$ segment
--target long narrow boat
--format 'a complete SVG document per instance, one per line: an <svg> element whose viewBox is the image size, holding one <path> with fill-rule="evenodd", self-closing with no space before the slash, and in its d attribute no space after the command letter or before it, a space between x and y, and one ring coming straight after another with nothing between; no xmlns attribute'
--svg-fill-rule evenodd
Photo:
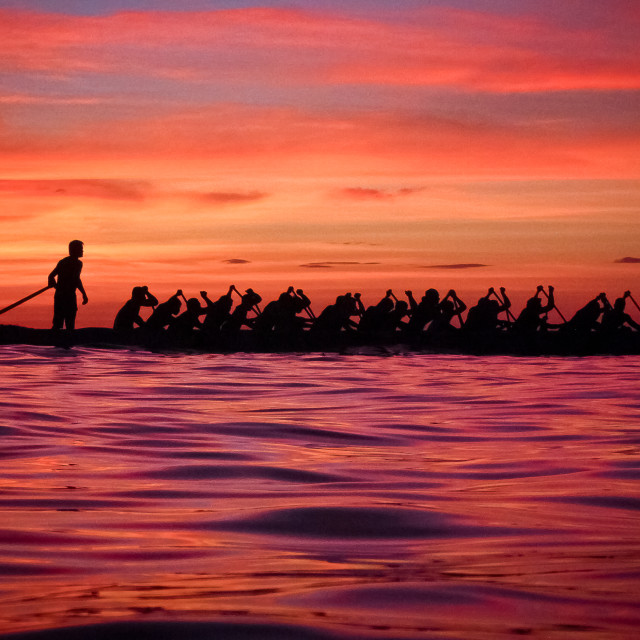
<svg viewBox="0 0 640 640"><path fill-rule="evenodd" d="M232 336L211 336L195 331L192 336L178 340L165 333L151 335L139 330L124 334L109 328L80 328L72 332L30 328L13 325L0 325L0 345L19 344L52 346L68 348L75 346L103 348L138 348L155 351L193 351L217 353L247 352L251 353L314 352L359 353L407 353L411 352L483 355L533 355L578 356L601 355L640 355L640 332L625 332L610 336L595 333L580 335L557 331L538 334L532 338L525 339L507 332L500 332L490 335L476 335L460 332L434 337L426 333L415 336L408 336L399 332L373 336L367 336L354 332L328 336L305 331L294 334L265 333L243 330Z"/></svg>

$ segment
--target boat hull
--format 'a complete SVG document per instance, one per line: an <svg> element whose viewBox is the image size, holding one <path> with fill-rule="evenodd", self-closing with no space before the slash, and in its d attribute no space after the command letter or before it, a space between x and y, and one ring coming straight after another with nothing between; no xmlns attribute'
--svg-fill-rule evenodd
<svg viewBox="0 0 640 640"><path fill-rule="evenodd" d="M425 333L415 336L408 336L401 333L367 336L355 332L329 336L306 331L295 334L261 333L253 331L241 331L232 336L210 336L197 331L190 336L177 338L164 332L152 335L138 330L126 334L107 328L80 328L72 332L30 328L13 325L0 325L0 344L19 344L53 346L67 348L78 346L102 348L138 348L156 351L196 351L216 353L244 352L267 353L289 352L386 353L421 352L481 355L547 355L570 356L605 355L640 355L640 335L636 332L607 337L597 333L581 336L558 332L543 333L526 339L504 332L486 336L459 333L435 337Z"/></svg>

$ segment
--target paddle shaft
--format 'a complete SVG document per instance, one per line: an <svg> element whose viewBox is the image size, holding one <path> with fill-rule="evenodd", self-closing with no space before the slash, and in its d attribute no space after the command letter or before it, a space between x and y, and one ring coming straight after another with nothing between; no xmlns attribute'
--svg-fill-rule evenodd
<svg viewBox="0 0 640 640"><path fill-rule="evenodd" d="M553 307L558 314L565 323L567 322L566 318L564 316L558 308L554 302L554 307ZM548 301L549 298L549 294L543 289L541 289L541 291L546 297Z"/></svg>
<svg viewBox="0 0 640 640"><path fill-rule="evenodd" d="M5 313L22 304L41 294L46 291L53 287L46 286L39 290L4 308L0 310L0 315Z"/></svg>
<svg viewBox="0 0 640 640"><path fill-rule="evenodd" d="M628 295L629 298L633 303L638 310L639 311L640 311L640 307L638 303L634 298L632 295ZM1 310L0 313L2 313Z"/></svg>
<svg viewBox="0 0 640 640"><path fill-rule="evenodd" d="M457 317L459 321L460 327L461 328L463 328L465 323L464 318L463 320L462 314L457 312L460 307L458 303L456 298L452 298L451 300L453 304L454 308L454 313ZM445 299L450 296L446 295Z"/></svg>
<svg viewBox="0 0 640 640"><path fill-rule="evenodd" d="M311 308L310 304L307 304L303 309L307 314L309 318L315 320L316 318L315 314ZM301 300L304 302L305 298L296 293L296 298Z"/></svg>
<svg viewBox="0 0 640 640"><path fill-rule="evenodd" d="M460 328L463 328L465 324L465 321L462 316L462 313L456 313L457 316L459 321ZM456 311L460 308L458 304L454 302L455 305L454 310Z"/></svg>
<svg viewBox="0 0 640 640"><path fill-rule="evenodd" d="M507 318L515 322L516 318L515 317L512 313L508 307L505 311L507 315ZM495 297L503 306L505 305L505 301L497 294L495 290L491 291Z"/></svg>

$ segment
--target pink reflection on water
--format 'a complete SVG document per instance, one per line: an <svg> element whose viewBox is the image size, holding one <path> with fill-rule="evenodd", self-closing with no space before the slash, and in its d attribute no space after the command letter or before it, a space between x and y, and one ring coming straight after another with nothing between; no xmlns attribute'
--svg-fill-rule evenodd
<svg viewBox="0 0 640 640"><path fill-rule="evenodd" d="M79 349L67 352L35 347L3 347L0 359L6 390L1 402L3 520L0 529L2 592L0 619L5 632L120 620L262 620L374 637L385 627L388 636L479 637L528 632L554 638L579 629L582 638L626 638L640 621L635 602L640 572L638 529L640 459L638 358L541 359L440 356L168 355Z"/></svg>

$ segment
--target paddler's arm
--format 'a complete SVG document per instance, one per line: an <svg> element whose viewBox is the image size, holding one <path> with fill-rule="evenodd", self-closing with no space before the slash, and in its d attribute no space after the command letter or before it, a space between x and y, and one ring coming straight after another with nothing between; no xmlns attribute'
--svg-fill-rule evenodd
<svg viewBox="0 0 640 640"><path fill-rule="evenodd" d="M83 297L83 301L82 304L85 305L88 303L88 298L83 286L83 284L80 278L78 278L78 283L77 288L81 293Z"/></svg>
<svg viewBox="0 0 640 640"><path fill-rule="evenodd" d="M59 265L56 265L56 266L49 275L48 278L48 286L52 288L55 288L57 283L55 277L58 275Z"/></svg>

